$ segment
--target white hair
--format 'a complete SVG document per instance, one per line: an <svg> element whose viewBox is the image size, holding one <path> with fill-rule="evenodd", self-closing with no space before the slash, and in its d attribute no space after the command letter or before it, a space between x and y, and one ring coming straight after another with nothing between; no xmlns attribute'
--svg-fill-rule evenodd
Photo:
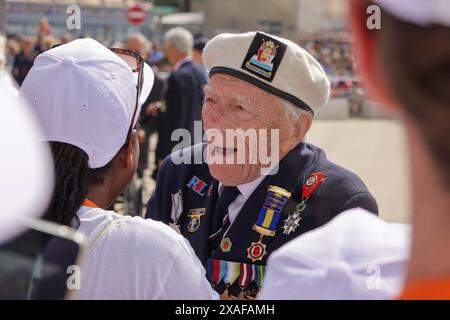
<svg viewBox="0 0 450 320"><path fill-rule="evenodd" d="M302 116L307 117L312 121L314 117L311 113L296 106L292 103L286 100L282 99L280 99L282 104L284 108L284 114L286 121L286 122L293 121L293 122L298 124L300 119ZM303 142L306 142L307 136L309 129L305 133L304 137L302 139Z"/></svg>
<svg viewBox="0 0 450 320"><path fill-rule="evenodd" d="M149 40L140 32L137 32L133 33L127 37L127 41L132 40L136 40L140 42L138 43L141 43L146 52L144 53L143 51L143 54L151 52L153 49L153 43Z"/></svg>
<svg viewBox="0 0 450 320"><path fill-rule="evenodd" d="M191 32L183 28L179 27L175 27L167 31L164 36L164 42L171 45L176 48L176 50L182 53L187 53L188 55L192 55L193 47L193 36Z"/></svg>
<svg viewBox="0 0 450 320"><path fill-rule="evenodd" d="M286 119L288 119L296 121L300 119L303 115L311 118L311 120L313 119L313 115L311 113L296 106L292 103L286 100L280 98L282 104L284 108L284 112Z"/></svg>

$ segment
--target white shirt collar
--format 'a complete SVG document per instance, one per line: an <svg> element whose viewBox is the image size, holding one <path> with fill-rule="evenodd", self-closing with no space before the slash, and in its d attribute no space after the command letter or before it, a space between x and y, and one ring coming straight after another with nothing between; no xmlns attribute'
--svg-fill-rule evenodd
<svg viewBox="0 0 450 320"><path fill-rule="evenodd" d="M241 194L245 199L246 202L248 199L254 191L260 184L264 179L266 176L264 175L250 182L243 184L237 186ZM223 183L219 182L219 195L222 190Z"/></svg>

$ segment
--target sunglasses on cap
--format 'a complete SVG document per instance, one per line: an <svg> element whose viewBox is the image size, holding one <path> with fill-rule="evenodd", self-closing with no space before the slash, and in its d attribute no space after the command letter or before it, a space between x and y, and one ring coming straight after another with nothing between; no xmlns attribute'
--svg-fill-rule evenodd
<svg viewBox="0 0 450 320"><path fill-rule="evenodd" d="M144 60L141 54L135 51L127 49L117 48L108 48L123 60L127 63L133 73L137 73L137 82L136 89L137 87L136 101L131 121L129 130L127 136L127 140L129 136L130 137L139 104L139 98L141 94L144 80Z"/></svg>

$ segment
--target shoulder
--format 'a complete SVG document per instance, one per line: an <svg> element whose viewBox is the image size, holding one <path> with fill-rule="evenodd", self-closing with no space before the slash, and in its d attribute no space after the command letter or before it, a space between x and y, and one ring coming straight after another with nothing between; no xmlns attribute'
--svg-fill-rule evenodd
<svg viewBox="0 0 450 320"><path fill-rule="evenodd" d="M325 153L319 148L309 144L306 146L316 154L316 160L311 167L309 173L322 172L325 176L324 186L317 190L330 203L334 203L338 212L357 207L361 207L369 211L378 214L378 207L375 199L370 192L368 188L359 176L355 173L341 166L334 163L326 158Z"/></svg>
<svg viewBox="0 0 450 320"><path fill-rule="evenodd" d="M100 254L104 256L113 256L118 255L124 258L127 256L133 259L145 259L149 256L159 255L170 256L175 256L178 249L183 243L183 238L169 227L160 222L149 219L144 219L140 217L123 216L111 211L95 208L82 207L78 212L80 219L80 226L79 231L85 234L88 238L88 244L94 248L96 254Z"/></svg>
<svg viewBox="0 0 450 320"><path fill-rule="evenodd" d="M165 158L160 169L161 173L167 175L171 176L180 177L180 173L190 173L209 174L208 167L204 158L204 151L206 147L206 143L201 143L182 149L178 151L174 152Z"/></svg>
<svg viewBox="0 0 450 320"><path fill-rule="evenodd" d="M306 146L314 152L316 156L316 160L312 166L311 172L323 172L326 176L327 185L330 187L333 187L339 184L343 190L350 193L362 191L368 191L366 186L358 175L343 167L334 163L327 159L324 151L316 146L309 144Z"/></svg>
<svg viewBox="0 0 450 320"><path fill-rule="evenodd" d="M177 71L172 74L175 79L179 79L192 78L196 75L198 76L196 77L201 76L202 80L206 80L205 74L204 73L199 66L195 65L195 63L191 61L187 61L189 62L184 63Z"/></svg>
<svg viewBox="0 0 450 320"><path fill-rule="evenodd" d="M162 259L165 257L170 260L175 258L184 243L184 238L166 225L160 222L149 219L145 219L138 217L123 216L116 220L111 228L102 240L103 245L107 246L112 250L118 252L122 255L128 256L133 259L150 260L154 265L154 258Z"/></svg>

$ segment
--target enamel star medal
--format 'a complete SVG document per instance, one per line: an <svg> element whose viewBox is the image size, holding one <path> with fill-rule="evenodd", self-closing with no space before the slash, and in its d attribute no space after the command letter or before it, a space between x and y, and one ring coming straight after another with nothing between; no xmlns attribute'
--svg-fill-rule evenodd
<svg viewBox="0 0 450 320"><path fill-rule="evenodd" d="M181 215L183 211L183 201L182 194L181 190L178 190L178 192L174 194L171 194L172 201L172 205L171 216L172 222L168 225L173 229L178 233L181 234L180 226L178 224L178 220Z"/></svg>
<svg viewBox="0 0 450 320"><path fill-rule="evenodd" d="M262 242L264 236L274 237L275 233L281 214L282 209L289 198L291 193L279 187L273 186L269 186L268 190L268 194L262 209L261 209L257 220L252 229L260 234L259 240L255 242L251 242L251 244L247 249L247 258L253 262L262 260L267 253L266 249L267 245Z"/></svg>
<svg viewBox="0 0 450 320"><path fill-rule="evenodd" d="M306 208L306 203L308 199L313 192L319 185L323 181L325 180L325 175L321 171L317 173L313 173L309 175L304 184L302 194L302 199L300 203L296 207L294 213L290 214L284 221L283 230L283 234L288 235L295 231L299 226L302 219L301 214Z"/></svg>

